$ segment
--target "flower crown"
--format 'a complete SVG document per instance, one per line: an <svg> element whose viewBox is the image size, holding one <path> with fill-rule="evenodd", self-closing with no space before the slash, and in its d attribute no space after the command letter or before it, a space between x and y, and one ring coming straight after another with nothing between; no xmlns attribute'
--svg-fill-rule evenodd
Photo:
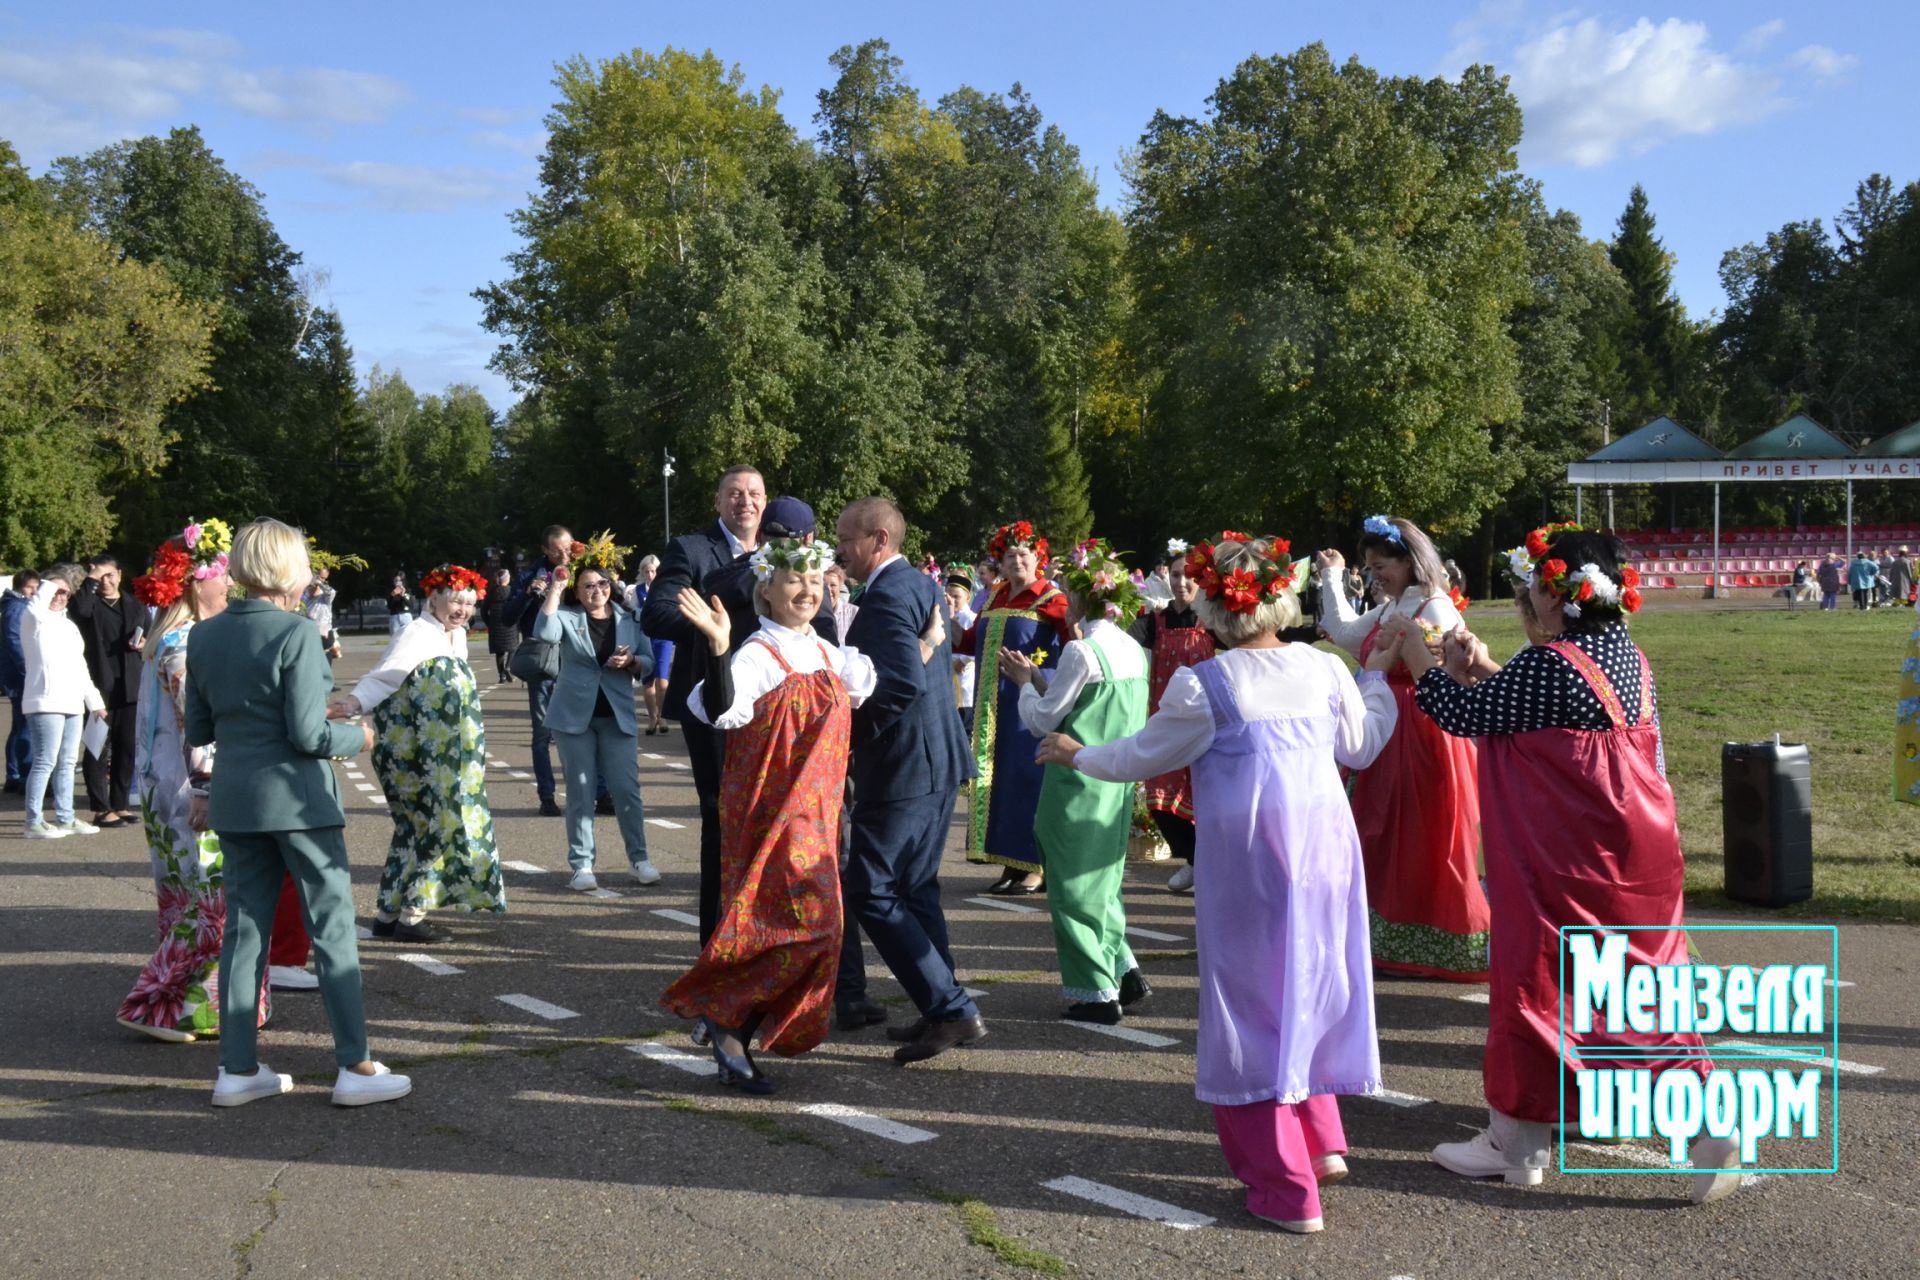
<svg viewBox="0 0 1920 1280"><path fill-rule="evenodd" d="M1522 584L1530 585L1537 579L1548 591L1563 600L1566 617L1581 617L1581 604L1592 603L1617 607L1626 613L1636 613L1642 605L1639 573L1630 565L1621 565L1617 582L1593 561L1571 569L1564 560L1550 557L1551 545L1562 533L1585 531L1577 522L1561 522L1542 526L1529 533L1524 545L1508 551L1510 573Z"/></svg>
<svg viewBox="0 0 1920 1280"><path fill-rule="evenodd" d="M429 595L440 590L445 590L456 593L473 592L478 600L484 600L487 594L487 584L484 575L462 566L447 564L442 564L424 575L419 582L420 589Z"/></svg>
<svg viewBox="0 0 1920 1280"><path fill-rule="evenodd" d="M1385 515L1375 515L1366 518L1363 522L1363 534L1378 536L1404 548L1405 544L1401 530Z"/></svg>
<svg viewBox="0 0 1920 1280"><path fill-rule="evenodd" d="M1049 549L1047 539L1038 536L1030 522L1023 520L999 527L990 541L988 549L990 557L998 562L1010 548L1029 547L1043 567L1049 562Z"/></svg>
<svg viewBox="0 0 1920 1280"><path fill-rule="evenodd" d="M1077 545L1068 557L1068 568L1059 577L1063 586L1086 603L1090 616L1102 617L1123 627L1129 625L1145 607L1145 598L1141 589L1145 584L1144 575L1137 571L1129 571L1105 539L1090 538Z"/></svg>
<svg viewBox="0 0 1920 1280"><path fill-rule="evenodd" d="M1242 532L1222 531L1217 541L1249 544L1256 553L1251 566L1245 565L1223 574L1217 567L1215 542L1203 541L1187 552L1186 572L1208 599L1219 603L1232 612L1251 615L1267 600L1278 598L1283 592L1298 591L1303 583L1298 564L1286 558L1290 550L1289 540L1274 538L1259 542Z"/></svg>
<svg viewBox="0 0 1920 1280"><path fill-rule="evenodd" d="M835 562L834 550L827 544L809 539L785 538L766 541L750 556L749 564L757 581L765 582L778 570L802 573L813 571L823 571Z"/></svg>
<svg viewBox="0 0 1920 1280"><path fill-rule="evenodd" d="M1186 541L1177 537L1169 539L1166 545L1166 555L1169 561L1176 558L1184 558L1190 548L1190 544Z"/></svg>
<svg viewBox="0 0 1920 1280"><path fill-rule="evenodd" d="M634 554L635 548L617 544L611 532L605 529L584 541L576 541L572 547L569 564L565 568L568 586L572 586L582 569L594 569L610 577Z"/></svg>
<svg viewBox="0 0 1920 1280"><path fill-rule="evenodd" d="M164 608L179 600L189 580L206 580L220 577L228 573L228 554L231 550L233 537L230 526L223 521L211 518L203 521L190 521L179 535L169 538L156 549L148 573L135 578L132 589L137 599L152 607Z"/></svg>

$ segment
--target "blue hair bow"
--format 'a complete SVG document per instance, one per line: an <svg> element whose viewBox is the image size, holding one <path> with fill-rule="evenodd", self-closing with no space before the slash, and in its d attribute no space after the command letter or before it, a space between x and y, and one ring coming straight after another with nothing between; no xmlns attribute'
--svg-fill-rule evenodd
<svg viewBox="0 0 1920 1280"><path fill-rule="evenodd" d="M1382 537L1398 545L1404 545L1403 537L1398 527L1385 516L1377 515L1366 518L1363 524L1363 531L1368 534Z"/></svg>

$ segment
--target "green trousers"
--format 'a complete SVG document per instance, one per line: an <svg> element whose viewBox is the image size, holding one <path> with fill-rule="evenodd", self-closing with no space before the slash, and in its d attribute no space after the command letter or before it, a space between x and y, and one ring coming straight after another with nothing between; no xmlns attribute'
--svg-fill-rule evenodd
<svg viewBox="0 0 1920 1280"><path fill-rule="evenodd" d="M219 832L223 852L227 916L220 965L220 1064L230 1075L256 1072L258 996L268 962L267 945L284 876L290 873L295 881L312 947L320 994L332 1029L338 1065L350 1067L369 1059L355 918L343 826L278 832Z"/></svg>

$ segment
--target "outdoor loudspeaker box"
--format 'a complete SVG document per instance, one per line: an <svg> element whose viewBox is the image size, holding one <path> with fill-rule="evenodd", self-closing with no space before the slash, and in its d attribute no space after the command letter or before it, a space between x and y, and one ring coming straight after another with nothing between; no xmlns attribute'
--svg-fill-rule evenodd
<svg viewBox="0 0 1920 1280"><path fill-rule="evenodd" d="M1724 743L1722 758L1725 891L1730 899L1758 906L1780 907L1811 898L1813 889L1809 752L1805 744L1783 744L1777 736L1769 743Z"/></svg>

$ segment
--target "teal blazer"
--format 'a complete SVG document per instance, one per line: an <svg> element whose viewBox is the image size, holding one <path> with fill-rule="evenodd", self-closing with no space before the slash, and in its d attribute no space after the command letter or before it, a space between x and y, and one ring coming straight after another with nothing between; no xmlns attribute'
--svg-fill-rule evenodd
<svg viewBox="0 0 1920 1280"><path fill-rule="evenodd" d="M334 685L317 629L304 617L259 600L240 600L218 616L195 625L189 640L186 671L184 728L189 745L218 744L209 803L210 826L217 832L245 833L342 827L346 820L330 759L354 755L365 748L360 726L326 720L326 704Z"/></svg>
<svg viewBox="0 0 1920 1280"><path fill-rule="evenodd" d="M554 615L536 614L532 638L559 644L560 668L552 690L545 722L550 729L569 733L588 732L598 692L605 690L620 732L637 736L638 725L633 703L633 681L651 678L653 667L650 645L636 616L615 603L615 644L628 646L638 665L617 672L598 663L583 609L563 605Z"/></svg>

